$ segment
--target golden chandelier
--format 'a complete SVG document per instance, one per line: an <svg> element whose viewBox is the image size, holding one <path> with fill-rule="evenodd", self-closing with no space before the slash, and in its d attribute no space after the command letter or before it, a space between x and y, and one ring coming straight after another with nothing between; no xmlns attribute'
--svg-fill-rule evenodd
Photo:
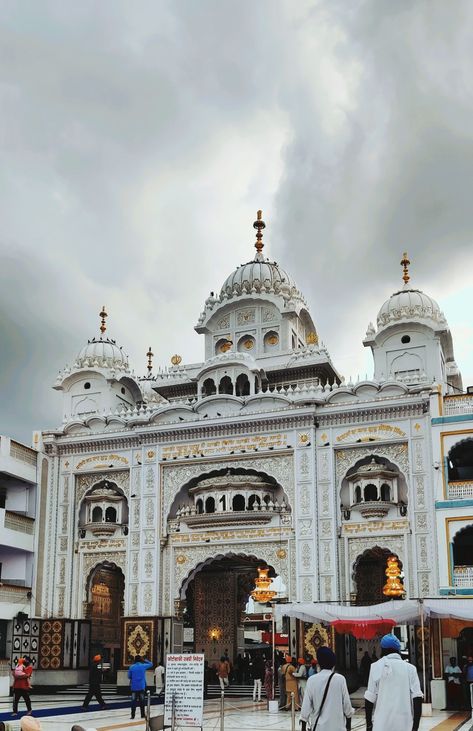
<svg viewBox="0 0 473 731"><path fill-rule="evenodd" d="M271 584L272 580L268 575L269 571L269 568L262 568L258 567L258 576L255 580L256 588L251 592L251 596L255 602L262 603L267 603L272 601L277 594L277 592L269 588Z"/></svg>

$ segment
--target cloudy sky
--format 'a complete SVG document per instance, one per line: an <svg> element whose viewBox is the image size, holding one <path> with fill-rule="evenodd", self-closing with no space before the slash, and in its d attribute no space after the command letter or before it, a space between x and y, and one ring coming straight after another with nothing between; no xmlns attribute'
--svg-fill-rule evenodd
<svg viewBox="0 0 473 731"><path fill-rule="evenodd" d="M57 373L98 330L98 313L104 303L109 311L109 333L125 347L137 372L145 372L145 351L152 344L156 364L165 365L175 351L193 363L203 357L203 342L193 329L209 290L218 289L233 267L253 257L255 211L262 207L267 225L265 253L281 263L293 275L308 300L313 317L338 369L347 377L372 372L371 357L361 344L367 325L401 281L400 257L408 249L414 283L438 300L450 324L465 384L473 384L473 207L471 194L473 169L473 3L469 0L320 0L258 0L196 0L19 2L4 0L0 28L0 399L0 432L29 442L32 429L56 427L61 421L61 395L50 389Z"/></svg>

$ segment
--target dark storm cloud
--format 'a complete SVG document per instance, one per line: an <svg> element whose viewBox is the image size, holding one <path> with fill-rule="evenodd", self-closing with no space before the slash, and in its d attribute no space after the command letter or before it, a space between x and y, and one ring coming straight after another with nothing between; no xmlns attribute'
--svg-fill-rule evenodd
<svg viewBox="0 0 473 731"><path fill-rule="evenodd" d="M79 3L4 4L0 29L0 285L1 331L0 380L2 396L0 430L28 440L31 428L56 426L61 420L60 397L49 389L57 373L97 329L97 312L104 302L109 308L111 333L129 351L138 372L144 371L144 353L151 342L160 364L176 351L194 362L202 357L203 345L192 329L209 289L217 289L232 268L251 256L255 208L263 207L267 221L267 248L294 276L310 301L313 317L345 375L364 369L361 337L382 301L401 281L397 265L404 247L410 250L416 281L436 297L467 271L472 223L469 189L472 162L471 25L473 11L468 3L418 2L232 2L205 2Z"/></svg>

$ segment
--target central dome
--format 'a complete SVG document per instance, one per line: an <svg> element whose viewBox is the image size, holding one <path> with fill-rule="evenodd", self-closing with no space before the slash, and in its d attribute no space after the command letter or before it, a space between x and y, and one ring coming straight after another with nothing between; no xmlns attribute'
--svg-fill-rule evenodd
<svg viewBox="0 0 473 731"><path fill-rule="evenodd" d="M230 297L247 294L265 292L280 295L287 299L298 298L302 300L302 296L291 276L275 262L263 259L262 255L258 253L254 260L240 266L227 277L221 288L220 297Z"/></svg>

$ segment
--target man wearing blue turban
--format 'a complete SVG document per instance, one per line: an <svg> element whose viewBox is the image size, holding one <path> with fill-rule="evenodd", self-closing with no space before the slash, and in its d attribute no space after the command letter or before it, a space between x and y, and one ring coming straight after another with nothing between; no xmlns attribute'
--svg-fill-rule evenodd
<svg viewBox="0 0 473 731"><path fill-rule="evenodd" d="M366 731L417 731L420 723L423 697L416 668L401 658L401 643L394 634L387 634L381 640L381 659L371 665L368 687L365 693L365 703Z"/></svg>

